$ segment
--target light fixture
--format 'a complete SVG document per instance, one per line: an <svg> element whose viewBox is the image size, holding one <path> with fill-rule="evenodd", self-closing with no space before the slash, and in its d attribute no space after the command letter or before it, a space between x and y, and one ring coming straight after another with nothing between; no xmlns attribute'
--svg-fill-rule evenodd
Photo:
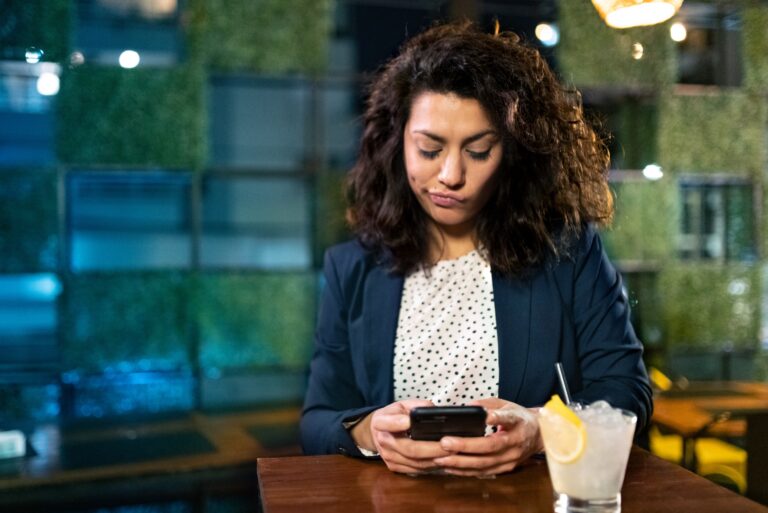
<svg viewBox="0 0 768 513"><path fill-rule="evenodd" d="M127 69L132 69L138 66L140 62L140 57L139 53L133 50L124 50L120 55L118 60L121 67Z"/></svg>
<svg viewBox="0 0 768 513"><path fill-rule="evenodd" d="M545 47L554 47L559 41L559 31L556 25L548 23L539 23L535 29L535 35Z"/></svg>
<svg viewBox="0 0 768 513"><path fill-rule="evenodd" d="M684 41L687 37L687 30L684 24L679 22L671 24L670 31L670 36L672 40L676 42L680 42Z"/></svg>
<svg viewBox="0 0 768 513"><path fill-rule="evenodd" d="M51 72L44 72L39 75L36 83L36 87L39 94L45 96L54 96L59 92L60 84L59 76L55 73Z"/></svg>
<svg viewBox="0 0 768 513"><path fill-rule="evenodd" d="M658 24L671 18L681 7L683 0L591 0L604 22L609 26L618 29Z"/></svg>
<svg viewBox="0 0 768 513"><path fill-rule="evenodd" d="M641 171L644 177L649 180L655 181L663 178L663 170L659 165L655 164L650 164L645 166L645 168Z"/></svg>

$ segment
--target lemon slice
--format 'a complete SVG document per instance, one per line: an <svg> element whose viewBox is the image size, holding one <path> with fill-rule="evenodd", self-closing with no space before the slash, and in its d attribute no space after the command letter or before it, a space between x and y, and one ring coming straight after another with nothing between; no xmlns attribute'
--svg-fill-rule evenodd
<svg viewBox="0 0 768 513"><path fill-rule="evenodd" d="M547 454L559 463L572 463L580 458L586 446L586 429L581 419L569 408L563 403L559 396L553 395L540 411L539 422L544 443Z"/></svg>

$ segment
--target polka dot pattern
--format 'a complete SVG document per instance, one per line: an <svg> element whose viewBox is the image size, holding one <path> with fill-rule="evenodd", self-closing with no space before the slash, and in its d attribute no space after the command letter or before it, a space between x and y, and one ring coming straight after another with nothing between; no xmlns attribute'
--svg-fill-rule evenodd
<svg viewBox="0 0 768 513"><path fill-rule="evenodd" d="M457 259L439 262L426 273L421 269L406 276L402 297L395 342L394 375L395 400L418 398L431 400L437 405L461 405L477 399L498 396L498 345L491 270L487 261L475 250Z"/></svg>

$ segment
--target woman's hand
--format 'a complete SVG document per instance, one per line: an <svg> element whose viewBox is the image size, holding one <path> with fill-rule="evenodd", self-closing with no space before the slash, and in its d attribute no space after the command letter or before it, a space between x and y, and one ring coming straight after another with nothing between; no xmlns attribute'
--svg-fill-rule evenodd
<svg viewBox="0 0 768 513"><path fill-rule="evenodd" d="M439 442L411 440L406 433L410 426L410 410L417 407L426 406L434 406L432 402L424 400L406 400L393 403L375 411L353 427L351 434L358 446L377 451L390 470L397 472L411 474L421 474L440 467L434 460L450 455L453 451L443 450Z"/></svg>
<svg viewBox="0 0 768 513"><path fill-rule="evenodd" d="M439 445L446 451L450 451L452 455L435 458L434 463L444 468L446 473L467 476L488 476L510 471L534 454L544 449L540 433L536 410L528 409L514 403L495 398L476 401L471 404L485 407L488 411L487 424L497 426L496 432L484 437L465 438L459 437L443 437Z"/></svg>

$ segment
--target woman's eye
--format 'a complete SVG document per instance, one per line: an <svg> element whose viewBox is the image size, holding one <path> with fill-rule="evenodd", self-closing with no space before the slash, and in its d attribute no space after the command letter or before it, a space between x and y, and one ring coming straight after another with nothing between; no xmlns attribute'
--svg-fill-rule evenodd
<svg viewBox="0 0 768 513"><path fill-rule="evenodd" d="M490 156L491 151L489 150L483 152L479 152L468 150L467 150L471 158L478 161L483 161L487 160Z"/></svg>
<svg viewBox="0 0 768 513"><path fill-rule="evenodd" d="M440 150L436 150L432 151L427 150L419 149L420 154L424 157L431 160L437 158L440 152Z"/></svg>

